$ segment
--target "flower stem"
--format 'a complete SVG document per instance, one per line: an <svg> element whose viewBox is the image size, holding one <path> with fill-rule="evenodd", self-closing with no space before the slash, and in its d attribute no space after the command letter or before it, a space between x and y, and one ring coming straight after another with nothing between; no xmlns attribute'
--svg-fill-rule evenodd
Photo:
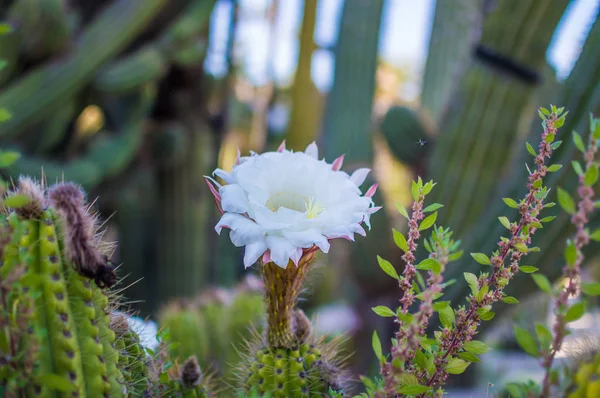
<svg viewBox="0 0 600 398"><path fill-rule="evenodd" d="M261 268L264 280L268 322L267 329L267 341L270 348L291 348L296 344L297 340L293 324L294 306L306 275L310 269L314 260L315 250L305 252L297 266L291 260L285 269L278 266L272 262L264 263Z"/></svg>

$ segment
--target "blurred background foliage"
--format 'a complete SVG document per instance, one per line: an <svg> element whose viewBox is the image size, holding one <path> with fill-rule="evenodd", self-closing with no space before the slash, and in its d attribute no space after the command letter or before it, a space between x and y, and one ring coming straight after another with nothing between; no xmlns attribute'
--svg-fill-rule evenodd
<svg viewBox="0 0 600 398"><path fill-rule="evenodd" d="M356 371L368 372L372 328L392 330L369 310L372 306L392 303L398 299L395 283L377 270L375 255L390 259L401 271L400 252L393 243L391 229L406 230L405 221L396 213L395 202L410 206L409 181L418 175L436 180L435 200L446 205L437 221L454 229L467 252L490 252L503 231L496 217L508 213L500 198L517 196L525 188L524 139L539 136L535 108L552 103L570 110L564 130L585 132L589 112L600 112L600 27L597 0L431 0L415 2L399 0L0 0L0 18L11 26L9 33L0 37L0 104L14 116L0 126L0 146L22 152L21 159L5 171L8 179L24 173L53 182L61 179L77 181L87 190L106 221L109 236L119 243L112 260L119 265L129 303L144 316L152 316L171 299L192 298L214 286L230 288L243 278L242 251L231 246L226 233L218 237L212 228L219 216L202 178L217 167L230 169L238 152L273 150L285 138L290 149L301 150L316 140L328 162L345 153L345 171L367 166L375 169L370 178L381 185L376 201L384 203L386 211L375 214L371 234L351 246L338 241L314 275L301 307L318 316L321 331L349 333ZM536 237L543 250L529 260L555 279L560 273L560 244L570 230L564 214ZM545 319L548 307L537 303L530 279L523 277L511 284L508 294L533 302L515 314L498 309L490 336L500 336L498 344L511 348L501 325L518 321L528 310ZM478 267L466 257L449 271L448 280ZM552 175L549 186L574 187L566 169ZM455 283L448 291L448 297L458 304L468 291L464 283ZM556 156L566 165L573 154L573 145L562 145ZM592 260L588 275L598 280L600 273Z"/></svg>

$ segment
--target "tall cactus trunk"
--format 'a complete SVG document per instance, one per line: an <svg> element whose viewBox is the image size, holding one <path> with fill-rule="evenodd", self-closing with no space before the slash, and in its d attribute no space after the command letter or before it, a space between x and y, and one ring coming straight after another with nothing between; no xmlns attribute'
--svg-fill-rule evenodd
<svg viewBox="0 0 600 398"><path fill-rule="evenodd" d="M600 59L597 55L600 50L600 22L596 21L590 32L580 57L569 77L554 97L551 103L567 108L570 112L562 129L564 136L556 137L564 142L555 152L551 162L566 165L561 170L546 177L548 186L554 187L559 186L572 192L575 188L570 162L578 155L570 135L571 131L576 130L583 134L589 134L589 112L600 112ZM510 182L503 191L491 204L485 216L465 238L465 252L481 251L488 252L496 248L495 244L497 240L506 230L496 221L499 216L516 216L513 210L509 209L499 198L503 197L520 198L524 194L527 174L524 164L531 161L522 144L519 160L513 162L514 169L510 175ZM569 227L570 221L568 215L557 208L549 210L546 215L557 215L556 219L537 232L533 242L538 242L543 249L540 253L532 253L527 256L527 263L538 266L551 280L555 279L561 274L564 245L567 234L571 231ZM532 284L528 275L519 275L505 290L506 294L518 297ZM456 277L463 272L477 272L480 266L470 263L449 269L448 278ZM449 299L455 300L465 296L466 292L463 286L452 286L447 292ZM536 145L540 129L537 119L531 126L528 138L532 145ZM506 305L499 305L493 309L499 315L508 309ZM556 201L556 193L551 193L551 200ZM489 323L482 323L483 331ZM593 222L598 222L600 217L596 216Z"/></svg>
<svg viewBox="0 0 600 398"><path fill-rule="evenodd" d="M374 155L371 117L372 113L380 22L383 0L351 0L344 3L336 52L334 83L327 100L322 141L326 158L331 160L341 153L345 153L344 170L350 172L361 167L372 167ZM369 301L386 289L395 286L393 279L381 277L363 264L371 264L376 253L391 257L390 251L393 244L389 232L389 223L384 213L376 213L372 222L373 228L366 238L360 238L350 247L341 242L335 244L331 262L343 264L344 270L339 270L342 274L354 279L357 289L348 299L360 305L370 305ZM377 318L364 321L367 326L356 335L357 349L364 351L356 353L355 358L364 358L370 355L367 349L373 326ZM367 371L368 363L363 362L355 364L357 371ZM382 203L381 197L376 194L375 203ZM368 314L370 310L366 309L360 313ZM365 184L373 181L372 177Z"/></svg>
<svg viewBox="0 0 600 398"><path fill-rule="evenodd" d="M286 137L286 143L288 148L295 150L303 150L309 144L316 139L320 117L319 94L312 80L311 73L312 56L315 45L313 37L316 23L317 5L317 0L305 0L300 39L300 49L299 58L294 83L291 94L292 98L292 107L288 133Z"/></svg>
<svg viewBox="0 0 600 398"><path fill-rule="evenodd" d="M459 78L468 64L468 56L480 33L482 14L482 0L463 0L448 2L449 1L437 0L431 34L429 41L427 61L425 67L421 97L421 106L425 109L426 115L434 121L439 122L451 98L451 94Z"/></svg>
<svg viewBox="0 0 600 398"><path fill-rule="evenodd" d="M496 8L485 20L480 44L476 48L474 60L460 83L460 88L444 119L440 124L444 130L440 135L432 155L429 174L438 182L435 201L446 204L446 209L440 222L452 228L460 236L481 217L490 201L496 195L495 188L499 175L503 174L512 147L516 142L518 128L531 102L538 84L538 76L545 62L545 53L555 28L567 5L568 0L556 0L532 1L508 0L497 3Z"/></svg>
<svg viewBox="0 0 600 398"><path fill-rule="evenodd" d="M159 288L159 296L162 301L172 297L193 295L208 283L210 250L207 244L206 235L213 205L203 180L206 170L210 170L215 161L211 146L212 137L200 120L189 125L187 150L182 160L174 165L168 165L159 170L159 234L157 248L159 252L158 280Z"/></svg>

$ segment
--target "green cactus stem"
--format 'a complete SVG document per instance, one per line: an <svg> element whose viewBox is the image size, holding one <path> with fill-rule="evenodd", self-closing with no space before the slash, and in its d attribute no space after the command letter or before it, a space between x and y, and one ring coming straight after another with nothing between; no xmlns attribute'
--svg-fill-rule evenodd
<svg viewBox="0 0 600 398"><path fill-rule="evenodd" d="M0 95L0 106L9 110L13 117L5 123L0 125L0 138L10 138L16 136L25 128L47 118L56 105L68 100L93 79L95 74L107 60L113 57L135 38L165 3L165 0L149 0L141 2L119 0L114 2L85 30L72 52L56 61L43 66L33 71L4 89ZM40 87L44 88L40 95L31 95L40 91Z"/></svg>
<svg viewBox="0 0 600 398"><path fill-rule="evenodd" d="M422 160L431 146L428 142L431 138L432 133L425 127L425 121L413 110L407 107L401 106L396 106L389 109L384 118L380 126L381 132L385 138L390 149L396 158L409 165L415 165Z"/></svg>

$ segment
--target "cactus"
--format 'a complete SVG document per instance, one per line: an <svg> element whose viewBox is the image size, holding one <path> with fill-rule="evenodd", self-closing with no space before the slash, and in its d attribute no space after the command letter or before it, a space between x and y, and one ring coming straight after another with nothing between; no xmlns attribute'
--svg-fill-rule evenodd
<svg viewBox="0 0 600 398"><path fill-rule="evenodd" d="M262 319L264 315L264 304L262 298L262 284L256 278L248 277L233 290L215 289L206 291L194 299L180 299L174 300L165 306L159 316L159 323L162 328L169 330L170 338L176 345L170 352L173 358L181 360L193 355L197 357L201 365L206 367L211 366L220 371L225 381L232 378L233 365L238 363L240 358L240 352L245 342L251 337L253 332L258 333L262 332Z"/></svg>
<svg viewBox="0 0 600 398"><path fill-rule="evenodd" d="M432 134L425 126L425 121L414 111L409 108L401 106L396 106L388 110L380 126L380 130L386 139L391 151L396 158L405 163L411 165L417 165L420 160L425 156L430 145L425 145L430 138Z"/></svg>
<svg viewBox="0 0 600 398"><path fill-rule="evenodd" d="M103 252L107 247L98 238L95 218L88 212L81 189L71 183L60 183L46 190L29 178L21 178L17 186L4 201L0 222L0 252L2 259L0 270L1 329L0 336L0 388L4 396L33 396L48 397L77 395L83 397L110 396L172 396L207 397L210 379L202 380L202 374L193 357L168 373L163 359L149 356L140 344L138 336L128 328L126 318L121 314L111 313L115 299L108 289L116 283L116 275ZM159 363L163 364L159 369L151 367Z"/></svg>

